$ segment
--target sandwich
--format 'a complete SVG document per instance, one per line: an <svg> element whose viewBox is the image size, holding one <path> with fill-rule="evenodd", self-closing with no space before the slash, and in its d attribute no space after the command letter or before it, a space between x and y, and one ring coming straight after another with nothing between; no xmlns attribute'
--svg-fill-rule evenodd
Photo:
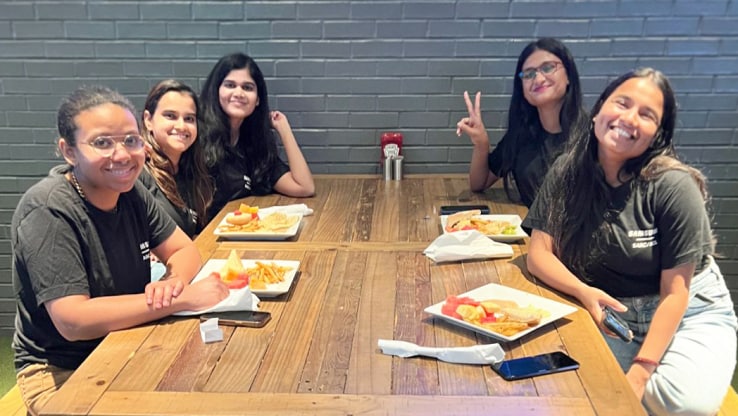
<svg viewBox="0 0 738 416"><path fill-rule="evenodd" d="M473 210L461 211L448 216L446 224L446 231L457 231L462 229L464 224L470 224L473 217L481 215L481 211L477 209Z"/></svg>

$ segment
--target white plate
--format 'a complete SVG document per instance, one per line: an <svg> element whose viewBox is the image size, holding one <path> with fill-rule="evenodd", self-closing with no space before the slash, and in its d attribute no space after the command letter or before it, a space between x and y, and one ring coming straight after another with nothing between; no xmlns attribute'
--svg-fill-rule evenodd
<svg viewBox="0 0 738 416"><path fill-rule="evenodd" d="M478 217L487 220L502 221L506 221L516 226L515 233L513 234L500 234L486 235L490 238L496 241L503 242L511 242L516 241L528 236L521 227L522 219L517 215L479 215ZM440 216L442 229L444 234L450 233L446 229L447 220L449 216L447 215Z"/></svg>
<svg viewBox="0 0 738 416"><path fill-rule="evenodd" d="M274 297L288 292L299 268L300 262L287 260L258 260L242 259L241 261L245 269L256 267L256 262L269 263L274 263L279 266L292 268L285 273L285 281L273 284L267 284L267 288L262 290L257 290L253 289L250 291L260 297ZM212 272L219 272L228 260L225 259L211 259L206 262L195 277L192 282L205 278Z"/></svg>
<svg viewBox="0 0 738 416"><path fill-rule="evenodd" d="M262 231L256 232L247 232L241 231L235 232L221 231L218 227L228 225L226 222L224 217L215 229L214 234L224 239L245 240L285 240L296 235L302 221L303 215L302 213L289 213L288 216L299 216L298 221L293 226L286 230L281 232L266 232Z"/></svg>
<svg viewBox="0 0 738 416"><path fill-rule="evenodd" d="M462 294L456 295L459 297L465 296L480 301L490 299L509 300L514 301L521 307L525 307L529 305L549 312L549 316L545 317L538 325L517 333L511 336L507 336L493 332L487 329L453 317L443 314L441 309L445 301L425 308L425 312L448 321L455 324L488 336L508 341L513 341L528 334L533 331L576 311L575 307L538 296L533 294L494 283L491 283Z"/></svg>

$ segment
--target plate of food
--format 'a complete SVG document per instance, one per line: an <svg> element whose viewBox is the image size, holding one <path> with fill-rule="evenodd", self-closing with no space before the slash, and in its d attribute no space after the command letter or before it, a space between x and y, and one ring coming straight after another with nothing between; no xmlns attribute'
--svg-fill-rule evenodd
<svg viewBox="0 0 738 416"><path fill-rule="evenodd" d="M276 206L260 210L258 207L252 207L242 203L238 209L229 213L224 217L215 229L214 234L224 239L245 240L285 240L296 235L303 217L303 213L288 213L279 211Z"/></svg>
<svg viewBox="0 0 738 416"><path fill-rule="evenodd" d="M494 283L491 283L457 296L450 296L444 301L425 308L425 312L449 322L488 336L506 341L514 341L548 324L576 311L575 307L538 296L533 294Z"/></svg>
<svg viewBox="0 0 738 416"><path fill-rule="evenodd" d="M231 250L228 259L210 259L205 263L192 282L205 278L214 272L232 289L238 289L249 285L252 293L260 297L275 297L288 292L294 280L300 265L300 261L284 260L266 260L240 259L235 250Z"/></svg>
<svg viewBox="0 0 738 416"><path fill-rule="evenodd" d="M503 242L511 242L516 241L528 236L521 227L522 219L517 215L482 215L479 210L469 210L460 212L450 215L441 215L441 225L444 233L473 229L477 230L496 241Z"/></svg>

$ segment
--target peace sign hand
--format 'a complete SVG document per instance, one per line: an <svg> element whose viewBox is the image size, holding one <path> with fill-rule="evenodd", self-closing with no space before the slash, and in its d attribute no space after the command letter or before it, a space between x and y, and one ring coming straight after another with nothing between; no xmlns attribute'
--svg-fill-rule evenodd
<svg viewBox="0 0 738 416"><path fill-rule="evenodd" d="M468 135L475 146L485 147L485 150L489 145L489 139L481 117L481 92L477 92L475 96L475 101L473 104L467 91L464 91L464 99L468 110L469 116L461 119L457 124L457 136L461 136L462 132Z"/></svg>

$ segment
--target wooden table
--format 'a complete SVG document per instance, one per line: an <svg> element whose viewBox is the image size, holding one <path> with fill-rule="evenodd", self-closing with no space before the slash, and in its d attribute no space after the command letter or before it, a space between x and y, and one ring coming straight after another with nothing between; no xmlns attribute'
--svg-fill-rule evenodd
<svg viewBox="0 0 738 416"><path fill-rule="evenodd" d="M492 213L525 215L525 207L508 203L501 188L482 194L470 194L465 176L409 176L402 180L387 182L375 176L317 176L315 197L303 200L274 195L243 200L253 205L266 206L305 202L316 214L305 218L299 233L293 240L277 242L233 242L216 240L212 233L216 223L242 201L232 201L196 241L204 258L224 258L235 248L242 258L300 260L300 274L290 293L280 298L263 299L261 307L273 314L271 323L260 329L223 327L225 342L205 344L200 339L197 319L177 318L110 334L68 381L44 410L43 415L152 415L472 415L636 415L645 413L588 314L583 309L514 342L502 343L509 357L519 357L563 349L581 363L580 370L513 382L504 381L487 366L450 364L427 358L400 358L383 355L377 347L377 339L400 339L428 346L465 346L498 341L429 317L422 309L445 298L494 281L566 303L572 302L539 284L525 269L526 240L514 245L514 258L435 265L421 251L441 233L438 212L440 205L481 202L490 205Z"/></svg>

